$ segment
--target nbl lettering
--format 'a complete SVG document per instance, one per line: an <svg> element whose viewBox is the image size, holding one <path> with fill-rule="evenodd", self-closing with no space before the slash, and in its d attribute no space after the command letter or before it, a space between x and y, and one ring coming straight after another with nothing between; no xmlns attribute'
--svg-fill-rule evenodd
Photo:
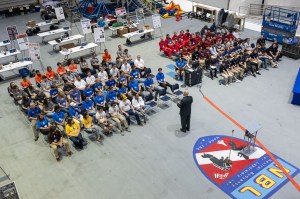
<svg viewBox="0 0 300 199"><path fill-rule="evenodd" d="M274 166L278 168L273 168L273 167L268 169L269 172L274 175L274 176L268 176L264 174L259 175L259 176L254 179L254 182L264 189L269 189L273 187L276 183L276 179L277 178L284 178L283 171L279 169L275 164ZM258 197L259 197L263 194L254 188L250 186L243 186L239 191L240 193L244 193L248 191L252 193L254 195ZM285 168L283 168L289 173L291 171ZM271 178L275 176L275 179L273 178Z"/></svg>

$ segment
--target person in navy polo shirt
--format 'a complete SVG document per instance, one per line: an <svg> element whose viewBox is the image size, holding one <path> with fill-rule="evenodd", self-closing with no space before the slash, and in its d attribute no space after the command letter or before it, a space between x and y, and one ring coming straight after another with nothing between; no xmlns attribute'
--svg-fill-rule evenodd
<svg viewBox="0 0 300 199"><path fill-rule="evenodd" d="M137 80L135 79L133 78L135 77L130 77L129 87L131 91L133 94L134 95L138 93L139 94L140 94L141 88L141 86L139 85Z"/></svg>
<svg viewBox="0 0 300 199"><path fill-rule="evenodd" d="M110 74L109 78L106 83L107 88L108 88L112 87L114 91L115 89L116 91L116 82L113 76L111 75Z"/></svg>
<svg viewBox="0 0 300 199"><path fill-rule="evenodd" d="M88 97L87 96L83 102L82 101L83 110L88 112L90 116L91 115L95 115L96 113L94 106L94 104L92 100Z"/></svg>
<svg viewBox="0 0 300 199"><path fill-rule="evenodd" d="M183 57L179 57L179 58L176 62L175 70L177 74L177 79L179 78L181 80L183 79L184 73L184 69L187 65L187 62L183 59L181 58Z"/></svg>
<svg viewBox="0 0 300 199"><path fill-rule="evenodd" d="M104 94L103 95L101 91L97 91L99 92L96 92L96 97L95 95L94 100L95 106L99 107L103 107L104 110L108 109L106 107L106 102Z"/></svg>
<svg viewBox="0 0 300 199"><path fill-rule="evenodd" d="M56 99L56 102L59 106L62 111L66 113L68 112L69 103L67 102L67 98L63 92L61 91L59 91L58 96Z"/></svg>
<svg viewBox="0 0 300 199"><path fill-rule="evenodd" d="M154 86L154 84L151 74L148 74L146 80L144 81L144 85L147 91L151 93L149 94L153 95L153 92L155 92L155 101L157 101L158 92L159 90L158 88Z"/></svg>
<svg viewBox="0 0 300 199"><path fill-rule="evenodd" d="M81 109L76 103L72 102L71 101L68 111L69 117L71 117L75 119L80 120L82 119L82 114L81 116L82 111Z"/></svg>
<svg viewBox="0 0 300 199"><path fill-rule="evenodd" d="M138 70L134 64L132 67L131 73L130 71L130 76L133 77L135 77L133 78L139 80L140 78L140 73L139 68Z"/></svg>
<svg viewBox="0 0 300 199"><path fill-rule="evenodd" d="M70 92L70 98L71 102L73 102L79 105L82 103L81 93L73 84L72 86L72 90Z"/></svg>
<svg viewBox="0 0 300 199"><path fill-rule="evenodd" d="M44 135L48 135L48 134L50 131L50 125L51 127L50 123L49 123L47 118L46 117L45 118L43 114L39 114L37 118L36 125L36 126L39 131L40 132Z"/></svg>
<svg viewBox="0 0 300 199"><path fill-rule="evenodd" d="M107 100L110 102L117 102L118 98L117 100L117 94L113 89L113 87L111 87L110 86L109 91L107 94Z"/></svg>
<svg viewBox="0 0 300 199"><path fill-rule="evenodd" d="M159 67L158 72L156 76L157 82L158 80L159 85L165 89L167 89L167 87L170 87L171 91L174 92L171 84L170 83L165 81L164 73L162 72L162 68L160 68Z"/></svg>
<svg viewBox="0 0 300 199"><path fill-rule="evenodd" d="M65 116L64 112L61 111L59 106L58 105L54 107L55 111L52 117L53 120L61 132L62 131L64 130L65 122L66 117Z"/></svg>
<svg viewBox="0 0 300 199"><path fill-rule="evenodd" d="M28 117L31 123L31 124L35 138L34 140L37 141L39 137L38 132L36 130L36 124L37 116L41 113L41 109L32 102L31 104L30 102L30 108L28 108Z"/></svg>
<svg viewBox="0 0 300 199"><path fill-rule="evenodd" d="M91 85L88 84L84 90L83 93L84 96L87 97L92 98L94 95L94 91L92 87L91 89Z"/></svg>
<svg viewBox="0 0 300 199"><path fill-rule="evenodd" d="M103 86L101 80L98 78L96 78L95 83L93 86L94 92L97 93L99 91L103 91Z"/></svg>
<svg viewBox="0 0 300 199"><path fill-rule="evenodd" d="M56 85L54 83L52 86L51 84L50 95L50 96L53 102L56 102L56 99L58 95L58 89Z"/></svg>

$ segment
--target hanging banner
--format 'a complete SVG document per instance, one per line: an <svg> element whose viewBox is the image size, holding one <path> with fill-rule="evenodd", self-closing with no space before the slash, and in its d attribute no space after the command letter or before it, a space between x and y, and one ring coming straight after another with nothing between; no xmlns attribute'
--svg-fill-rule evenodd
<svg viewBox="0 0 300 199"><path fill-rule="evenodd" d="M143 8L140 8L136 9L136 14L137 22L143 21L145 19L144 16Z"/></svg>
<svg viewBox="0 0 300 199"><path fill-rule="evenodd" d="M57 19L57 20L61 20L65 19L65 17L64 12L62 7L57 7L59 8L55 8L55 12Z"/></svg>
<svg viewBox="0 0 300 199"><path fill-rule="evenodd" d="M117 17L121 16L125 16L126 15L126 11L125 7L120 7L122 8L116 8L115 11Z"/></svg>
<svg viewBox="0 0 300 199"><path fill-rule="evenodd" d="M11 41L16 39L16 35L18 35L17 26L15 25L13 26L9 26L7 27L7 31L9 38Z"/></svg>
<svg viewBox="0 0 300 199"><path fill-rule="evenodd" d="M20 35L16 35L17 43L18 41L19 48L21 51L26 50L30 47L28 47L29 42L27 34L18 34Z"/></svg>
<svg viewBox="0 0 300 199"><path fill-rule="evenodd" d="M105 38L104 27L96 27L98 28L94 28L94 37L95 43L103 43L105 42Z"/></svg>
<svg viewBox="0 0 300 199"><path fill-rule="evenodd" d="M156 29L157 28L161 28L161 24L160 15L159 14L155 14L153 15L152 16L153 28Z"/></svg>
<svg viewBox="0 0 300 199"><path fill-rule="evenodd" d="M84 19L80 21L82 22L81 23L83 34L87 34L92 32L91 28L91 24L89 19Z"/></svg>
<svg viewBox="0 0 300 199"><path fill-rule="evenodd" d="M40 60L40 47L39 43L30 43L28 44L29 50L29 55L32 60Z"/></svg>

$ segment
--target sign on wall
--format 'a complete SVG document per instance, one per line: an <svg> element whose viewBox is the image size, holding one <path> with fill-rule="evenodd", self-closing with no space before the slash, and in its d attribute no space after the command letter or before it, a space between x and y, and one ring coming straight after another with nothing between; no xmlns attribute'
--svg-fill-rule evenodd
<svg viewBox="0 0 300 199"><path fill-rule="evenodd" d="M22 52L22 50L26 50L30 47L28 47L29 42L27 34L18 34L20 35L16 35L17 43L18 41L19 48Z"/></svg>
<svg viewBox="0 0 300 199"><path fill-rule="evenodd" d="M87 34L92 32L91 28L91 24L89 19L85 19L81 20L81 27L82 25L83 34Z"/></svg>
<svg viewBox="0 0 300 199"><path fill-rule="evenodd" d="M156 29L157 28L161 28L161 24L160 15L159 14L155 14L153 15L152 16L153 28Z"/></svg>
<svg viewBox="0 0 300 199"><path fill-rule="evenodd" d="M96 27L98 28L94 28L94 39L96 43L104 43L105 41L105 36L104 27Z"/></svg>
<svg viewBox="0 0 300 199"><path fill-rule="evenodd" d="M126 15L126 11L125 7L120 7L122 8L116 8L115 11L117 17L121 16L125 16Z"/></svg>
<svg viewBox="0 0 300 199"><path fill-rule="evenodd" d="M9 38L11 41L16 39L16 35L18 35L17 26L15 25L13 26L9 26L7 27L7 31Z"/></svg>
<svg viewBox="0 0 300 199"><path fill-rule="evenodd" d="M29 55L32 60L39 60L41 56L40 55L40 45L37 43L30 43L28 44L29 50Z"/></svg>
<svg viewBox="0 0 300 199"><path fill-rule="evenodd" d="M65 17L64 12L62 7L57 7L59 8L55 8L55 12L57 19L57 20L61 20L65 19Z"/></svg>
<svg viewBox="0 0 300 199"><path fill-rule="evenodd" d="M247 147L247 142L243 140L233 137L218 135L200 137L194 146L193 153L194 160L197 166L206 178L207 178L218 187L232 198L263 199L267 199L285 185L289 180L267 154L264 150L255 145L253 146L254 151L251 155L247 156L243 153L243 149ZM292 177L298 174L300 170L296 167L275 155L274 156Z"/></svg>

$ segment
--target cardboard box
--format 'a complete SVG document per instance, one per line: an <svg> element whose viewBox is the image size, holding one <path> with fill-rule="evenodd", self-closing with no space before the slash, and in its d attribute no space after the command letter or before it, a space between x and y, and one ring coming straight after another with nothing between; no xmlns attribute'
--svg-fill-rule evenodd
<svg viewBox="0 0 300 199"><path fill-rule="evenodd" d="M132 28L129 28L129 32L134 32L138 30L138 28L136 27Z"/></svg>
<svg viewBox="0 0 300 199"><path fill-rule="evenodd" d="M123 34L127 34L128 32L128 28L122 28L124 29L119 29L117 30L117 34L118 36L122 36Z"/></svg>
<svg viewBox="0 0 300 199"><path fill-rule="evenodd" d="M31 27L35 27L36 25L36 21L32 20L28 21L26 24L26 26Z"/></svg>

